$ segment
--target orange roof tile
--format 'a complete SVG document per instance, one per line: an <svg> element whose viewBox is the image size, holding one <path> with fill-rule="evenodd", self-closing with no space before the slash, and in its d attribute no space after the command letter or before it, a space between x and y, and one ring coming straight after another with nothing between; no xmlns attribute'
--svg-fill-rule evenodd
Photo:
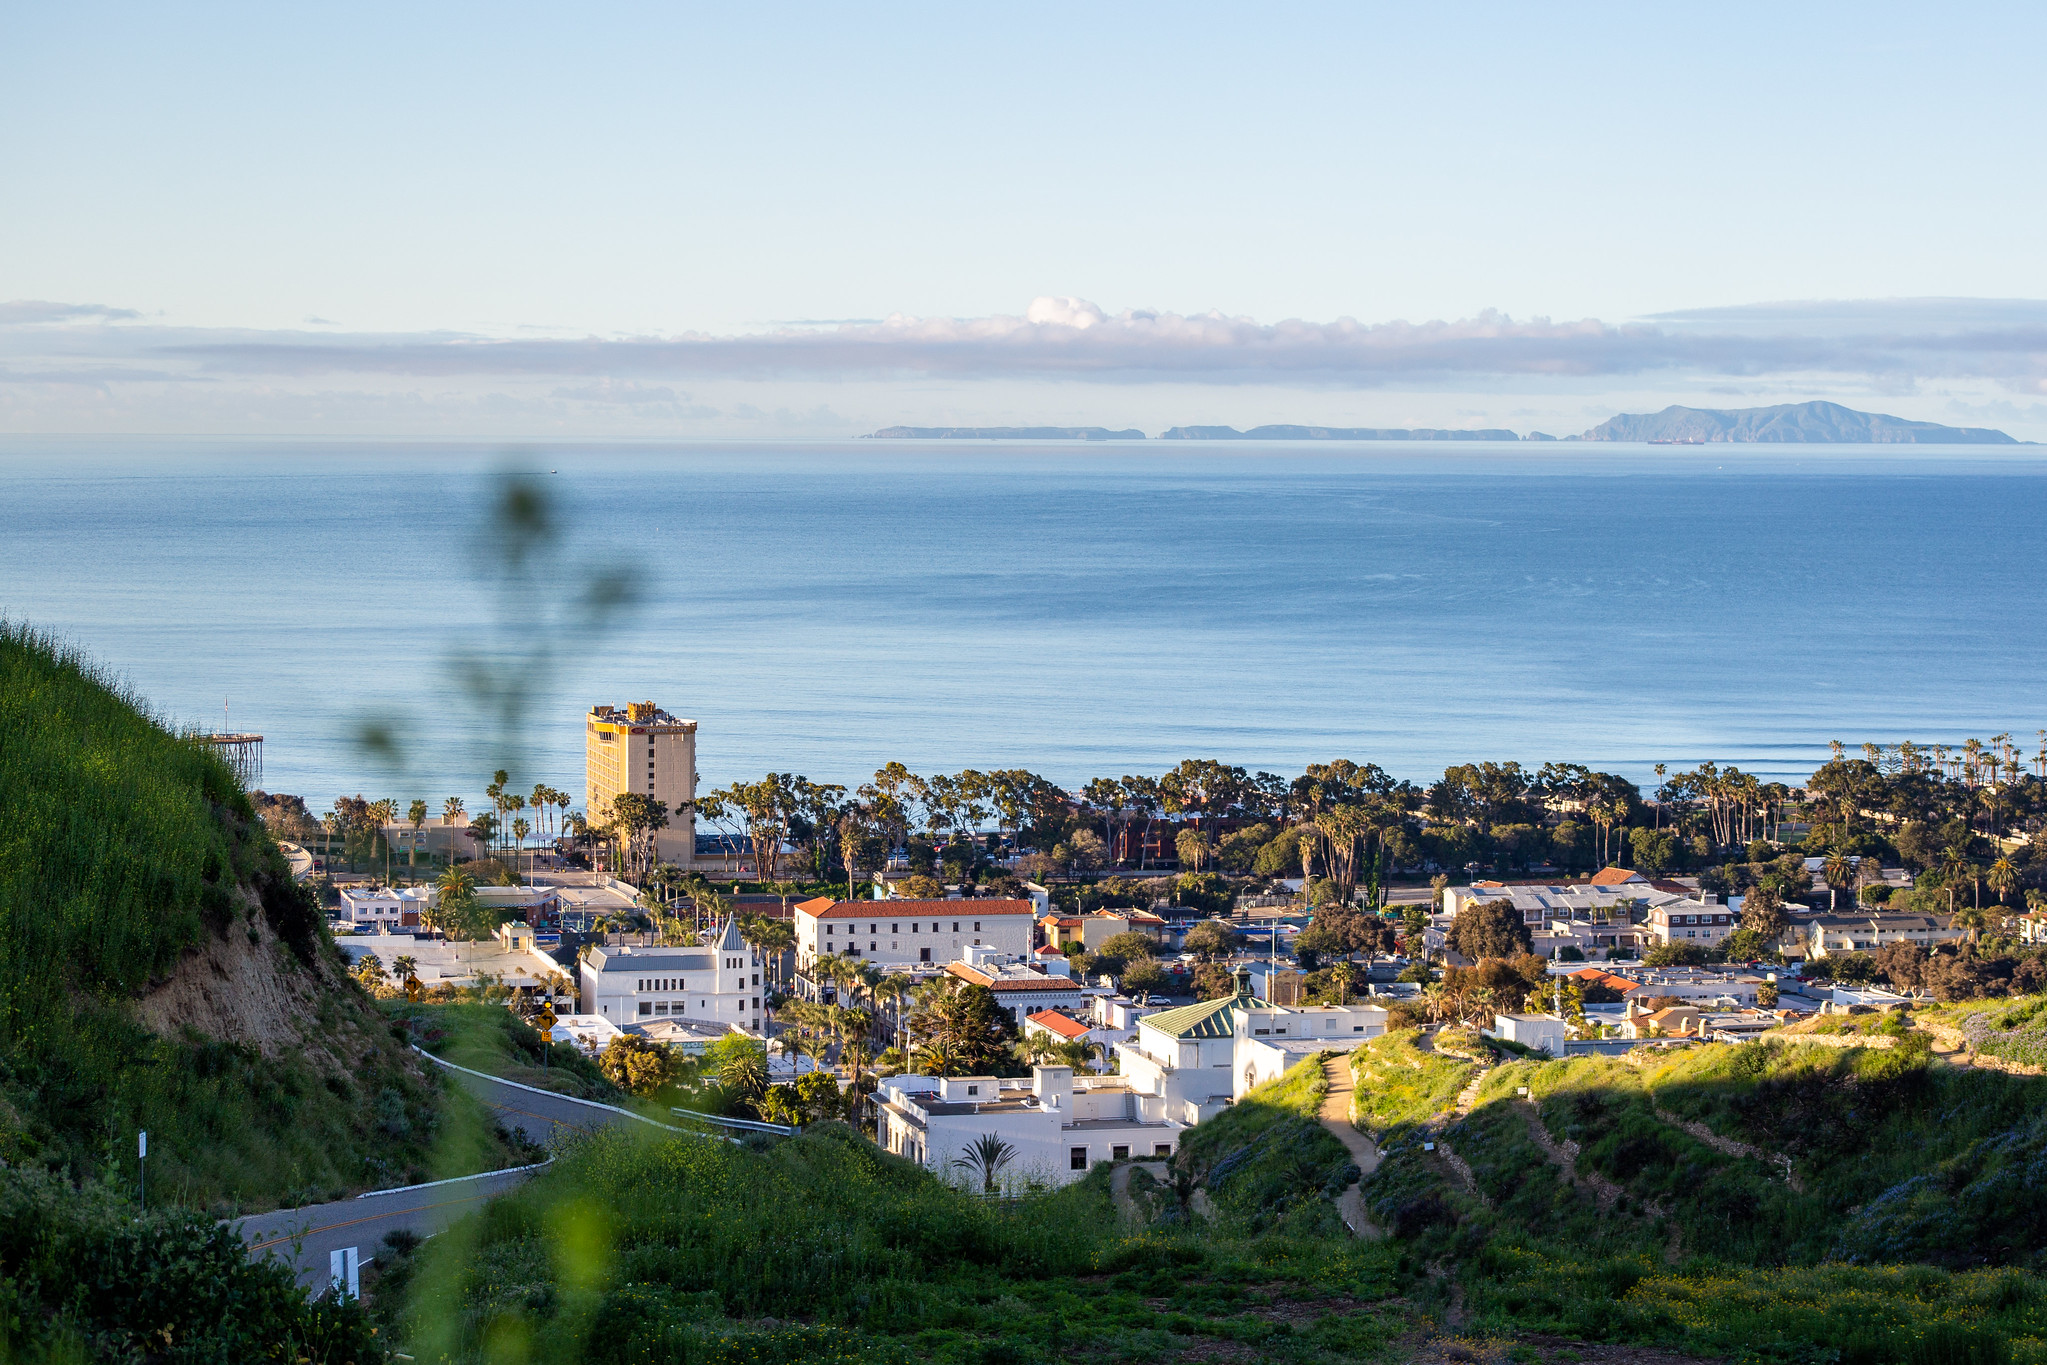
<svg viewBox="0 0 2047 1365"><path fill-rule="evenodd" d="M1617 885L1635 881L1647 881L1640 873L1627 869L1615 867L1608 867L1602 869L1590 879L1590 884L1596 886Z"/></svg>
<svg viewBox="0 0 2047 1365"><path fill-rule="evenodd" d="M947 900L833 901L820 898L797 905L796 909L814 918L851 919L878 919L888 917L957 916L986 918L1005 915L1032 915L1034 909L1029 901L997 899Z"/></svg>
<svg viewBox="0 0 2047 1365"><path fill-rule="evenodd" d="M1028 979L991 975L959 961L946 964L944 970L949 974L973 984L985 986L994 992L1081 991L1081 985L1070 977L1031 972Z"/></svg>
<svg viewBox="0 0 2047 1365"><path fill-rule="evenodd" d="M1084 1038L1089 1030L1088 1026L1060 1012L1048 1010L1030 1014L1027 1020L1069 1040Z"/></svg>

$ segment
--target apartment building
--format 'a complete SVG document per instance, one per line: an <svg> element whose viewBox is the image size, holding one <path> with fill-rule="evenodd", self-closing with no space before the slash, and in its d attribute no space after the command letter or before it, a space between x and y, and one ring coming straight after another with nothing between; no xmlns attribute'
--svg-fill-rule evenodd
<svg viewBox="0 0 2047 1365"><path fill-rule="evenodd" d="M1936 945L1966 937L1965 931L1954 927L1950 917L1913 914L1878 914L1844 915L1822 914L1803 921L1808 937L1808 955L1815 960L1833 954L1870 951L1897 942L1908 942L1929 950Z"/></svg>
<svg viewBox="0 0 2047 1365"><path fill-rule="evenodd" d="M1680 899L1650 907L1645 927L1658 944L1690 943L1707 949L1724 939L1739 926L1739 917L1734 908L1719 902L1717 897L1702 896L1697 899Z"/></svg>
<svg viewBox="0 0 2047 1365"><path fill-rule="evenodd" d="M695 859L695 823L693 806L697 779L695 756L696 721L675 718L650 700L619 707L595 705L586 716L586 813L595 824L607 821L613 798L627 791L649 796L666 804L669 824L655 835L658 859L688 869Z"/></svg>

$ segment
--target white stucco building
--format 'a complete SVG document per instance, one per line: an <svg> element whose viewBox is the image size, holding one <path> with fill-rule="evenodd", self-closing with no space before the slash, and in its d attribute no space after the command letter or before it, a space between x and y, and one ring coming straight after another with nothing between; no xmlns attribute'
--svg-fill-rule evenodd
<svg viewBox="0 0 2047 1365"><path fill-rule="evenodd" d="M1139 1018L1134 1039L1116 1044L1119 1071L1137 1091L1163 1100L1165 1117L1188 1124L1202 1121L1259 1084L1272 1080L1303 1058L1322 1050L1345 1051L1385 1031L1387 1010L1375 1004L1275 1006L1249 995L1248 972L1239 968L1237 993Z"/></svg>
<svg viewBox="0 0 2047 1365"><path fill-rule="evenodd" d="M997 1176L999 1188L1012 1188L1028 1183L1059 1186L1081 1178L1095 1162L1130 1158L1170 1158L1187 1124L1167 1117L1163 1100L1141 1093L1122 1076L1076 1077L1070 1067L1035 1067L1030 1078L896 1076L882 1080L874 1097L879 1145L953 1181L978 1185L980 1174L957 1163L979 1138L993 1133L1015 1152Z"/></svg>
<svg viewBox="0 0 2047 1365"><path fill-rule="evenodd" d="M1246 972L1239 971L1237 994L1131 1019L1137 1036L1114 1047L1122 1074L1076 1078L1069 1067L1037 1067L1029 1081L999 1081L993 1077L893 1077L882 1081L876 1095L877 1142L950 1178L962 1178L958 1160L978 1138L993 1134L1017 1151L1008 1180L1058 1184L1080 1178L1095 1161L1170 1156L1185 1129L1212 1116L1250 1090L1322 1051L1344 1052L1385 1031L1386 1009L1376 1005L1282 1007L1250 997Z"/></svg>
<svg viewBox="0 0 2047 1365"><path fill-rule="evenodd" d="M740 938L736 920L728 920L704 946L680 947L597 946L588 950L578 965L582 1013L606 1019L617 1027L667 1018L684 1018L701 1023L737 1025L751 1032L761 1031L761 963L755 950Z"/></svg>
<svg viewBox="0 0 2047 1365"><path fill-rule="evenodd" d="M383 887L344 887L339 892L341 902L338 918L359 933L393 933L415 930L422 924L422 914L431 909L437 894L432 887L387 888Z"/></svg>
<svg viewBox="0 0 2047 1365"><path fill-rule="evenodd" d="M888 970L912 971L921 964L931 970L962 958L967 949L980 946L1017 959L1029 958L1033 949L1034 914L1031 901L1007 899L842 901L819 897L793 906L798 987L815 999L818 989L810 970L821 955L849 956Z"/></svg>
<svg viewBox="0 0 2047 1365"><path fill-rule="evenodd" d="M1549 1014L1500 1013L1495 1016L1494 1027L1484 1033L1546 1053L1553 1057L1562 1057L1569 1026L1563 1018Z"/></svg>

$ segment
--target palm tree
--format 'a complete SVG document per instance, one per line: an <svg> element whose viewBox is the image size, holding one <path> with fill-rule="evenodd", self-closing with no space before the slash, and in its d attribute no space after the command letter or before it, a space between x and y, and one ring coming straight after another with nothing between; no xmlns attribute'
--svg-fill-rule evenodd
<svg viewBox="0 0 2047 1365"><path fill-rule="evenodd" d="M1347 958L1338 962L1331 970L1331 980L1338 987L1340 1004L1347 1004L1349 991L1355 983L1356 969L1350 960Z"/></svg>
<svg viewBox="0 0 2047 1365"><path fill-rule="evenodd" d="M952 1163L956 1168L980 1174L984 1194L992 1195L996 1192L998 1175L1015 1159L1016 1149L996 1134L990 1133L979 1138L967 1148L966 1153Z"/></svg>
<svg viewBox="0 0 2047 1365"><path fill-rule="evenodd" d="M1963 845L1957 843L1947 847L1941 854L1940 866L1947 885L1950 913L1955 912L1954 895L1956 881L1972 864Z"/></svg>
<svg viewBox="0 0 2047 1365"><path fill-rule="evenodd" d="M442 809L444 825L451 827L461 827L466 817L466 811L464 799L455 795L445 799ZM447 847L448 862L452 865L455 861L456 845L451 835Z"/></svg>
<svg viewBox="0 0 2047 1365"><path fill-rule="evenodd" d="M384 833L384 827L396 820L396 801L390 798L383 798L368 804L367 813L372 825L372 838L383 844L386 862L386 883L390 877L390 851L389 840ZM371 854L374 858L375 846L373 842Z"/></svg>
<svg viewBox="0 0 2047 1365"><path fill-rule="evenodd" d="M749 921L742 925L742 933L769 965L771 980L780 985L780 971L783 955L795 944L794 928L788 920L761 917L750 917Z"/></svg>
<svg viewBox="0 0 2047 1365"><path fill-rule="evenodd" d="M1829 888L1830 895L1829 906L1830 912L1836 908L1839 888L1853 884L1853 867L1847 856L1837 851L1833 853L1824 861L1823 874Z"/></svg>
<svg viewBox="0 0 2047 1365"><path fill-rule="evenodd" d="M2004 903L2019 884L2019 878L2015 868L2007 856L2001 855L1989 870L1984 879L1999 899L2000 903Z"/></svg>
<svg viewBox="0 0 2047 1365"><path fill-rule="evenodd" d="M911 993L913 986L912 978L904 973L896 972L881 976L870 989L870 993L877 1005L886 1002L890 1009L893 1021L892 1037L898 1047L903 1045L902 1034L904 1017L903 1002Z"/></svg>
<svg viewBox="0 0 2047 1365"><path fill-rule="evenodd" d="M1978 941L1981 931L1988 926L1988 917L1979 905L1961 908L1953 917L1952 922L1955 927L1966 929L1972 944Z"/></svg>
<svg viewBox="0 0 2047 1365"><path fill-rule="evenodd" d="M394 958L392 964L392 974L397 980L402 981L415 975L417 970L417 959L410 955L401 955Z"/></svg>
<svg viewBox="0 0 2047 1365"><path fill-rule="evenodd" d="M428 805L423 799L415 799L410 802L407 813L407 819L413 830L412 846L409 850L408 866L416 866L420 832L428 816Z"/></svg>
<svg viewBox="0 0 2047 1365"><path fill-rule="evenodd" d="M512 830L515 837L515 868L520 876L524 876L524 841L532 829L531 823L522 816L512 820Z"/></svg>
<svg viewBox="0 0 2047 1365"><path fill-rule="evenodd" d="M475 883L469 872L451 864L436 881L438 896L433 911L436 926L445 932L451 927L461 930L469 906L474 903Z"/></svg>
<svg viewBox="0 0 2047 1365"><path fill-rule="evenodd" d="M536 783L529 798L529 806L534 811L537 823L543 832L541 837L546 838L545 831L548 827L548 817L554 793L545 783Z"/></svg>
<svg viewBox="0 0 2047 1365"><path fill-rule="evenodd" d="M916 1044L910 1051L910 1062L919 1075L944 1076L951 1075L961 1064L958 1054L950 1041L942 1037L935 1037Z"/></svg>
<svg viewBox="0 0 2047 1365"><path fill-rule="evenodd" d="M1106 1050L1100 1042L1089 1039L1074 1039L1055 1042L1050 1050L1050 1055L1057 1058L1059 1062L1076 1070L1092 1069L1092 1063L1105 1055Z"/></svg>
<svg viewBox="0 0 2047 1365"><path fill-rule="evenodd" d="M500 823L506 812L505 788L508 781L508 771L500 769L496 771L492 782L486 786L485 794L491 799L495 815ZM493 825L493 834L497 826Z"/></svg>

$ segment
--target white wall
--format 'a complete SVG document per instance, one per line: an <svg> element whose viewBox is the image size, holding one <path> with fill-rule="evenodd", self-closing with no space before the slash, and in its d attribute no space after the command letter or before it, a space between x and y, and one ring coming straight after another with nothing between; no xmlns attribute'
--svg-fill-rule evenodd
<svg viewBox="0 0 2047 1365"><path fill-rule="evenodd" d="M1028 958L1032 950L1033 917L1026 913L975 915L972 901L908 903L879 901L859 903L864 913L859 918L817 917L798 911L795 916L799 969L806 968L821 954L843 954L857 945L859 958L884 968L913 966L927 959L933 965L960 960L963 949L978 944L1006 954Z"/></svg>

